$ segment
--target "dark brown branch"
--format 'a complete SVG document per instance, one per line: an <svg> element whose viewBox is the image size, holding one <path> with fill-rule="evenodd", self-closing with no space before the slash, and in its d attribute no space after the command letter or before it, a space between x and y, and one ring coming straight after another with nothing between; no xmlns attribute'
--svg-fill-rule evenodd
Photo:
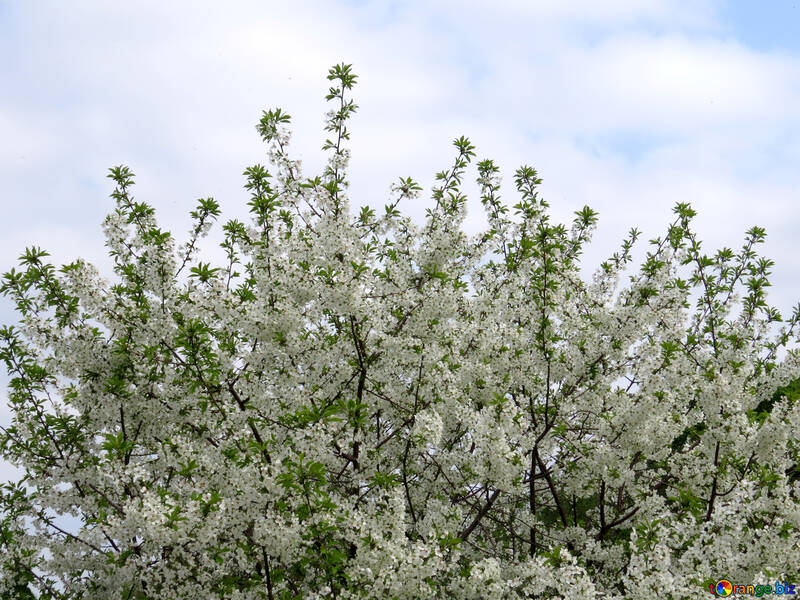
<svg viewBox="0 0 800 600"><path fill-rule="evenodd" d="M535 491L535 472L536 468L535 455L535 451L531 453L531 457L529 481L529 506L532 516L532 524L529 529L530 543L530 554L533 558L536 554L537 546L536 513L537 509Z"/></svg>
<svg viewBox="0 0 800 600"><path fill-rule="evenodd" d="M605 494L606 488L605 481L601 479L600 496L599 500L600 510L600 530L598 536L598 538L602 540L607 530L605 515Z"/></svg>
<svg viewBox="0 0 800 600"><path fill-rule="evenodd" d="M265 446L262 438L258 429L249 417L247 421L249 427L254 437L262 450L262 454L268 465L272 463L271 457ZM246 412L246 404L242 399L231 382L228 382L228 389L234 399L242 412Z"/></svg>
<svg viewBox="0 0 800 600"><path fill-rule="evenodd" d="M706 522L710 520L712 515L717 494L718 478L716 471L712 483L712 487L710 497L708 503L708 508L705 517ZM720 442L717 440L715 447L714 463L715 471L719 463L719 458Z"/></svg>
<svg viewBox="0 0 800 600"><path fill-rule="evenodd" d="M606 528L599 533L598 538L600 540L602 540L606 533L615 527L619 525L633 517L638 511L640 507L636 506L627 513L616 519L607 524Z"/></svg>
<svg viewBox="0 0 800 600"><path fill-rule="evenodd" d="M500 496L500 490L496 489L489 497L486 503L478 512L473 520L458 536L461 541L466 540L491 508L495 501Z"/></svg>
<svg viewBox="0 0 800 600"><path fill-rule="evenodd" d="M536 447L534 450L534 456L542 473L546 480L552 496L556 505L561 521L564 527L568 526L567 518L557 493L554 483L546 466L541 459L541 458Z"/></svg>

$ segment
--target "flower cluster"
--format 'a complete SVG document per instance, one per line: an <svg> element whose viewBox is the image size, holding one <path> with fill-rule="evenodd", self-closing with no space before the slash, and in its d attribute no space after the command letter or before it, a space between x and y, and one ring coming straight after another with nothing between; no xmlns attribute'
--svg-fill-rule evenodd
<svg viewBox="0 0 800 600"><path fill-rule="evenodd" d="M465 137L457 139L454 164L439 174L425 224L415 224L398 209L421 190L411 178L399 180L382 212L367 206L352 214L347 196L348 120L358 107L347 96L357 79L347 64L330 70L329 162L320 176L306 177L288 153L290 116L280 110L266 111L258 127L274 169L255 164L244 172L253 222L225 222L222 265L201 261L200 244L221 213L213 198L199 201L186 243L159 229L152 206L133 199L134 176L125 166L112 169L114 209L103 225L116 273L110 282L83 260L55 269L40 248L28 249L0 288L16 302L21 324L0 328L0 354L12 377L8 396L14 421L0 433L0 456L25 470L24 481L3 484L0 494L0 596L61 599L230 598L242 599L375 598L646 598L655 587L667 598L694 597L715 573L737 580L800 578L800 432L798 310L787 320L765 302L771 262L756 253L765 232L752 227L741 249L705 254L692 228L693 209L678 203L673 221L629 276L636 230L587 282L581 278L580 256L598 221L593 210L583 207L570 225L552 224L535 169L522 166L513 177L519 200L512 208L500 202L501 177L491 159L478 162L478 182L488 228L473 237L462 232L467 199L460 189L476 150Z"/></svg>

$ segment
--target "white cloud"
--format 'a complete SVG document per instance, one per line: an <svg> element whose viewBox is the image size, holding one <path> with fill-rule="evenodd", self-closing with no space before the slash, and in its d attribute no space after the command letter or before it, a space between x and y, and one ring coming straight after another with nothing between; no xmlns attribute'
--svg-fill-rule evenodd
<svg viewBox="0 0 800 600"><path fill-rule="evenodd" d="M699 127L765 124L775 125L789 118L796 123L800 114L796 108L800 99L800 61L759 54L748 50L734 42L721 42L714 40L691 40L681 36L636 36L617 36L578 58L577 62L585 66L583 85L577 91L598 104L607 121L587 125L633 129L644 128L651 131L679 131L687 135Z"/></svg>
<svg viewBox="0 0 800 600"><path fill-rule="evenodd" d="M684 0L607 0L600 2L592 0L575 0L568 2L557 0L539 0L535 2L528 2L524 0L512 0L505 2L500 2L496 5L503 12L517 16L521 14L525 16L552 22L563 27L576 23L620 27L640 22L669 23L672 27L691 26L707 26L712 25L718 2L699 0L688 2Z"/></svg>

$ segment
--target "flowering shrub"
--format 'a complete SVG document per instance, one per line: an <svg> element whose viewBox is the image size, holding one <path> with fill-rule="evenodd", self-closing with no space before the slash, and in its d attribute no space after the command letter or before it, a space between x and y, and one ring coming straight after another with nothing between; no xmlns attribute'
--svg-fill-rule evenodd
<svg viewBox="0 0 800 600"><path fill-rule="evenodd" d="M348 95L356 79L347 65L330 69L328 164L321 176L306 178L287 152L289 115L278 109L265 112L257 129L269 147L270 171L259 164L245 169L252 223L225 222L222 265L200 261L199 244L221 212L214 199L200 200L186 244L158 228L153 208L132 198L134 175L125 167L111 168L116 206L103 225L116 276L110 283L82 259L56 270L37 247L26 250L19 270L5 274L1 291L15 301L21 324L0 329L1 355L12 377L8 396L14 420L0 435L0 454L26 472L22 481L3 485L0 500L0 596L75 599L233 598L238 599L604 598L699 597L715 579L798 578L800 549L800 402L779 388L800 378L800 354L794 350L800 311L786 321L765 300L771 262L755 252L765 233L753 226L741 250L705 254L692 228L693 209L680 203L664 235L654 240L640 269L628 277L636 229L587 282L580 277L580 257L598 219L589 207L579 210L571 226L551 223L535 169L522 166L513 177L519 200L512 210L500 201L500 175L491 160L477 162L477 179L489 227L472 237L461 230L467 204L461 185L476 151L466 138L456 140L456 161L438 176L425 224L415 223L398 208L421 191L411 178L400 180L383 212L367 207L352 215L347 195L348 120L357 108Z"/></svg>

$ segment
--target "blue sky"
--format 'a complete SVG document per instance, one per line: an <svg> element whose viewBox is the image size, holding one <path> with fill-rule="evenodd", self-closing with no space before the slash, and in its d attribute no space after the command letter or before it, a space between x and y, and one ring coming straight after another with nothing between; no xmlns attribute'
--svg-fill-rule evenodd
<svg viewBox="0 0 800 600"><path fill-rule="evenodd" d="M766 227L769 237L763 251L775 260L771 300L786 313L800 298L800 259L796 239L800 225L800 10L793 1L635 0L359 1L103 2L99 0L0 2L0 160L0 195L5 227L0 243L0 271L9 270L25 245L45 246L59 264L81 256L108 270L99 224L111 206L107 168L124 162L137 173L137 197L154 205L165 227L179 234L189 229L187 215L199 197L215 196L228 218L246 215L242 170L267 158L254 128L262 109L281 105L293 116L295 135L292 147L310 175L321 169L327 68L336 62L350 62L360 78L354 94L360 107L352 126L351 198L354 204L383 204L391 181L409 174L429 188L435 172L450 164L453 138L466 134L478 147L478 158L493 157L504 169L508 200L515 167L533 164L544 178L542 189L557 218L565 220L586 203L600 212L599 230L585 261L594 266L613 251L629 228L637 225L648 239L663 232L675 202L688 201L698 210L697 227L708 248L740 245L744 230L755 224ZM477 197L467 226L476 231L483 221ZM0 298L0 322L14 320L9 302ZM407 208L421 218L425 203ZM8 412L0 406L0 425L9 421Z"/></svg>
<svg viewBox="0 0 800 600"><path fill-rule="evenodd" d="M757 2L749 0L739 0L721 3L719 15L722 23L728 27L732 36L743 44L755 49L770 51L783 51L797 55L800 50L800 11L797 0L770 0L766 2Z"/></svg>

